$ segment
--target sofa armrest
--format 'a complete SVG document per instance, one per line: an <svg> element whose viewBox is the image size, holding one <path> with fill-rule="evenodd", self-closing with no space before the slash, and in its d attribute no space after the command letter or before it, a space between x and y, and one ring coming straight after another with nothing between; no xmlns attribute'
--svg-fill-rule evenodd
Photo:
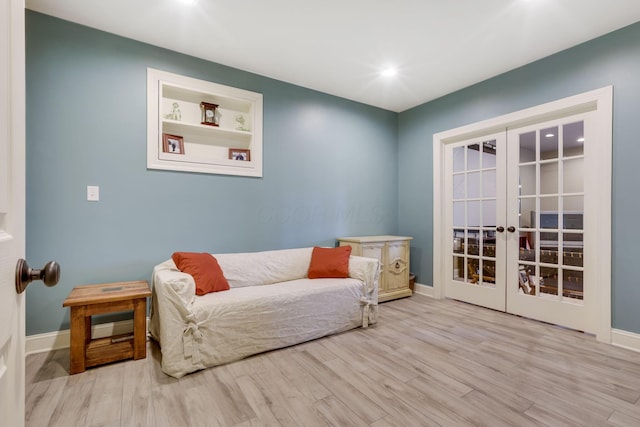
<svg viewBox="0 0 640 427"><path fill-rule="evenodd" d="M380 262L376 259L357 256L350 256L349 263L349 277L361 280L365 285L365 291L367 296L373 301L377 302L378 296L378 291L380 272Z"/></svg>
<svg viewBox="0 0 640 427"><path fill-rule="evenodd" d="M181 300L184 305L191 305L195 299L195 282L192 276L189 274L179 271L172 260L168 260L154 267L152 278L152 285L159 288L170 287L177 297Z"/></svg>
<svg viewBox="0 0 640 427"><path fill-rule="evenodd" d="M179 371L172 366L167 365L167 361L192 357L193 361L198 361L197 344L192 341L198 338L198 323L192 310L192 306L195 299L195 282L191 275L180 272L175 266L174 262L170 260L154 267L152 278L152 297L150 327L150 332L153 338L159 342L163 356L162 361L162 370L170 375Z"/></svg>

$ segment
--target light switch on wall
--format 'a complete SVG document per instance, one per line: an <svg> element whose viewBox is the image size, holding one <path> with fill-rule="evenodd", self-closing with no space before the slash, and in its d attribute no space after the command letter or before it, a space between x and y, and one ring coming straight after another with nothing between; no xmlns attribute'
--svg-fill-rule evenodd
<svg viewBox="0 0 640 427"><path fill-rule="evenodd" d="M90 201L99 201L99 187L97 186L87 186L87 200Z"/></svg>

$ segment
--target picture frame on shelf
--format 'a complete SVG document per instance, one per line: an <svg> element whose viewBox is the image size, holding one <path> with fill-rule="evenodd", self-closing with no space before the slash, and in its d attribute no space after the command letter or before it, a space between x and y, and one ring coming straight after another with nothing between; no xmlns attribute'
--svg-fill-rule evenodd
<svg viewBox="0 0 640 427"><path fill-rule="evenodd" d="M178 154L182 155L185 154L184 144L184 140L182 136L174 135L163 133L163 152L168 153L174 154Z"/></svg>
<svg viewBox="0 0 640 427"><path fill-rule="evenodd" d="M244 149L230 148L229 151L229 159L233 160L244 161L250 161L250 150L248 149Z"/></svg>

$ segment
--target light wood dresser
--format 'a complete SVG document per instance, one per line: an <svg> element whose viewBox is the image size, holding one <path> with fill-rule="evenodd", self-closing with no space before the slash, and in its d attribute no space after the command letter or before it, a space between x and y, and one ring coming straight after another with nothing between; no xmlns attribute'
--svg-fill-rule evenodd
<svg viewBox="0 0 640 427"><path fill-rule="evenodd" d="M352 255L378 259L381 263L381 273L379 283L378 301L381 302L413 295L409 283L410 241L412 237L384 235L380 236L342 237L337 239L340 246L352 246Z"/></svg>

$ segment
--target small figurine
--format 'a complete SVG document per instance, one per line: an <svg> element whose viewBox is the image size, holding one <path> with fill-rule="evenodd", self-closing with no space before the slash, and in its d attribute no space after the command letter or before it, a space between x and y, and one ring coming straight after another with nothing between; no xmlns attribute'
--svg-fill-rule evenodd
<svg viewBox="0 0 640 427"><path fill-rule="evenodd" d="M248 131L248 129L244 127L245 123L245 119L243 115L242 114L235 116L235 120L238 124L235 130Z"/></svg>
<svg viewBox="0 0 640 427"><path fill-rule="evenodd" d="M181 120L181 113L178 102L173 102L172 106L172 110L170 113L165 115L166 120L167 119L179 121Z"/></svg>

